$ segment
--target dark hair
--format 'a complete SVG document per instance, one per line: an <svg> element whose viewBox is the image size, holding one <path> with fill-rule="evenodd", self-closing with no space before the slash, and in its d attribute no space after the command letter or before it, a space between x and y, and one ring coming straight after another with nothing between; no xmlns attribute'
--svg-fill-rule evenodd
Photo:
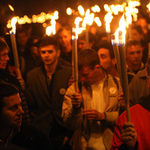
<svg viewBox="0 0 150 150"><path fill-rule="evenodd" d="M6 97L8 97L19 93L19 90L17 89L18 88L13 85L5 82L0 82L0 114L1 114L3 106L4 106L3 98Z"/></svg>
<svg viewBox="0 0 150 150"><path fill-rule="evenodd" d="M134 25L130 27L132 28L130 29L135 29L139 34L143 34L143 31L141 26L139 25Z"/></svg>
<svg viewBox="0 0 150 150"><path fill-rule="evenodd" d="M101 40L98 46L98 52L100 48L103 48L108 49L111 59L115 58L115 57L112 44L110 44L112 43L107 40Z"/></svg>
<svg viewBox="0 0 150 150"><path fill-rule="evenodd" d="M49 45L53 45L56 50L56 51L60 49L59 44L55 37L46 36L42 38L39 42L39 48L42 47L48 46Z"/></svg>
<svg viewBox="0 0 150 150"><path fill-rule="evenodd" d="M5 49L9 50L9 49L8 45L4 39L5 38L0 37L0 53Z"/></svg>
<svg viewBox="0 0 150 150"><path fill-rule="evenodd" d="M78 40L82 40L86 41L86 31L83 31L80 35L79 33ZM95 36L90 32L88 32L89 38L89 42L92 42L96 40Z"/></svg>
<svg viewBox="0 0 150 150"><path fill-rule="evenodd" d="M138 46L142 47L141 42L137 41L138 40L129 39L126 44L126 49L131 46L140 45Z"/></svg>
<svg viewBox="0 0 150 150"><path fill-rule="evenodd" d="M100 65L100 62L99 57L96 51L92 49L83 49L85 50L81 50L78 55L78 69L81 70L84 66L88 66L93 70L96 65Z"/></svg>
<svg viewBox="0 0 150 150"><path fill-rule="evenodd" d="M25 33L27 37L29 36L28 31L27 29L23 27L18 27L20 28L17 28L16 32L16 36L18 33Z"/></svg>

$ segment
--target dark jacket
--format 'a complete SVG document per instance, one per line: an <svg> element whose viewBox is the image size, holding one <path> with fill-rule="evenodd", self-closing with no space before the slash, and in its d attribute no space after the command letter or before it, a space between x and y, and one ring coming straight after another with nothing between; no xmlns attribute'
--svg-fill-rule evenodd
<svg viewBox="0 0 150 150"><path fill-rule="evenodd" d="M8 142L10 143L6 146L13 145L14 145L21 148L25 148L27 150L53 150L51 143L46 136L47 135L45 135L41 132L33 127L29 125L23 124L21 127L20 131L15 131L14 129L14 132L10 141ZM2 146L2 144L0 148L4 147Z"/></svg>
<svg viewBox="0 0 150 150"><path fill-rule="evenodd" d="M71 76L72 72L71 68L60 64L58 62L55 72L52 76L50 87L48 87L47 83L45 70L43 65L30 71L27 75L27 88L28 96L30 97L30 101L28 103L31 112L33 112L35 116L32 117L32 124L39 129L48 136L49 136L52 126L56 127L55 122L58 125L57 130L61 127L63 128L63 121L61 116L63 99L65 93L67 88L68 88L68 82Z"/></svg>

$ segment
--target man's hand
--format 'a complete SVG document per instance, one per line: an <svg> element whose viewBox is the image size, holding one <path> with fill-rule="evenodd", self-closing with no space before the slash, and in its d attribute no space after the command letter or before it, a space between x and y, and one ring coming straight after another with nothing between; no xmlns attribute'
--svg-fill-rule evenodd
<svg viewBox="0 0 150 150"><path fill-rule="evenodd" d="M134 127L134 124L130 122L126 122L123 127L123 131L122 129L121 134L122 140L129 149L133 149L136 143L137 139L137 133Z"/></svg>
<svg viewBox="0 0 150 150"><path fill-rule="evenodd" d="M100 121L101 120L105 120L105 114L97 111L98 110L92 109L84 109L83 111L83 115L85 115L88 120L95 120Z"/></svg>
<svg viewBox="0 0 150 150"><path fill-rule="evenodd" d="M81 93L75 93L71 96L71 101L74 109L75 108L80 108L81 107L81 103L82 99Z"/></svg>

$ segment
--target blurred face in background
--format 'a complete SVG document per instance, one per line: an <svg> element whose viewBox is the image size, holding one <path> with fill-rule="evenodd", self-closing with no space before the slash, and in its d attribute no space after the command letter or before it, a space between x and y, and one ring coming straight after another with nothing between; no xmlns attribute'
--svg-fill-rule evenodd
<svg viewBox="0 0 150 150"><path fill-rule="evenodd" d="M68 47L66 46L71 45L71 41L72 37L70 33L69 34L69 30L68 32L66 29L62 31L58 34L58 40L61 46L64 47Z"/></svg>
<svg viewBox="0 0 150 150"><path fill-rule="evenodd" d="M143 37L143 35L139 33L136 29L131 29L131 38L134 40L140 41L140 43Z"/></svg>
<svg viewBox="0 0 150 150"><path fill-rule="evenodd" d="M2 51L0 55L1 59L0 57L1 64L0 62L0 69L1 69L5 70L7 66L9 60L10 60L8 55L9 51L6 49L2 50Z"/></svg>
<svg viewBox="0 0 150 150"><path fill-rule="evenodd" d="M17 33L17 41L20 46L25 46L28 40L28 37L26 33L24 32L19 32L21 33Z"/></svg>

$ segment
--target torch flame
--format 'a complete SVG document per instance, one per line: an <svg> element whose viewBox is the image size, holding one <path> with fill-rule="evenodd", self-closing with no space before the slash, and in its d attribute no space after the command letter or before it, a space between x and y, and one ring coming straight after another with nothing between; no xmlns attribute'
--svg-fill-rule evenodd
<svg viewBox="0 0 150 150"><path fill-rule="evenodd" d="M78 39L78 34L80 34L85 28L82 27L81 29L79 26L79 24L82 20L82 18L78 17L75 19L75 22L76 28L73 28L73 30L75 33L75 37L71 37L74 39Z"/></svg>
<svg viewBox="0 0 150 150"><path fill-rule="evenodd" d="M124 28L126 28L125 23L124 15L123 15L120 20L119 23L119 27L116 31L115 33L116 41L119 45L124 45L125 43L125 39L126 35L125 37L126 33L126 29Z"/></svg>
<svg viewBox="0 0 150 150"><path fill-rule="evenodd" d="M84 9L80 4L78 7L78 10L81 16L84 16L85 12L84 13Z"/></svg>
<svg viewBox="0 0 150 150"><path fill-rule="evenodd" d="M97 5L96 5L92 7L91 6L91 10L94 12L100 12L100 7Z"/></svg>
<svg viewBox="0 0 150 150"><path fill-rule="evenodd" d="M72 14L72 10L69 6L66 10L66 12L69 16L70 15Z"/></svg>
<svg viewBox="0 0 150 150"><path fill-rule="evenodd" d="M150 11L150 1L149 4L146 5L146 8L147 6L149 13Z"/></svg>
<svg viewBox="0 0 150 150"><path fill-rule="evenodd" d="M46 26L46 35L50 36L52 34L53 30L52 26L48 26L47 28Z"/></svg>
<svg viewBox="0 0 150 150"><path fill-rule="evenodd" d="M11 24L12 30L9 32L15 34L16 32L16 28L17 18L15 17L13 17L11 21Z"/></svg>
<svg viewBox="0 0 150 150"><path fill-rule="evenodd" d="M104 18L106 27L106 32L109 33L110 31L110 24L113 18L112 14L111 13L107 13Z"/></svg>
<svg viewBox="0 0 150 150"><path fill-rule="evenodd" d="M13 10L14 12L14 9L9 3L8 6L12 12Z"/></svg>
<svg viewBox="0 0 150 150"><path fill-rule="evenodd" d="M100 17L95 17L94 20L99 27L103 25L102 24L99 18Z"/></svg>

